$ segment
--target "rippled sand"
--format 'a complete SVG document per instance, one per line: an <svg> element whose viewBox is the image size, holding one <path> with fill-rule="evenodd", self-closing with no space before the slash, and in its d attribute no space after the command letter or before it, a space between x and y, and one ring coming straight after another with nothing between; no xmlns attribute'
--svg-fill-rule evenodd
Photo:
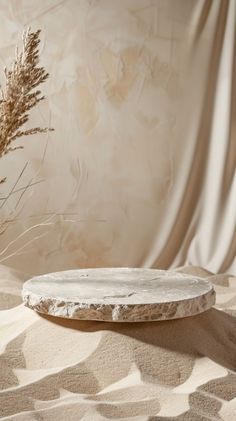
<svg viewBox="0 0 236 421"><path fill-rule="evenodd" d="M98 420L116 419L141 421L148 420L198 420L215 419L232 420L236 418L236 279L228 275L214 275L200 268L179 268L185 272L208 278L214 285L217 295L217 304L210 310L197 316L171 321L130 324L73 321L50 317L43 317L22 305L20 296L22 284L29 276L1 266L0 271L0 416L2 420L33 421Z"/></svg>

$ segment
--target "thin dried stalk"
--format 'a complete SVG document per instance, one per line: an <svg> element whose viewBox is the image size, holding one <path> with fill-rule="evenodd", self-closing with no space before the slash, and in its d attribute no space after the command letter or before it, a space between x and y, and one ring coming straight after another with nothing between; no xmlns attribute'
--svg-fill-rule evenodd
<svg viewBox="0 0 236 421"><path fill-rule="evenodd" d="M54 225L54 222L51 222L55 215L52 215L44 221L40 223L32 225L20 234L9 243L8 244L0 253L0 263L4 260L8 259L10 257L8 256L12 257L15 253L15 252L10 255L7 256L8 257L1 258L8 250L11 246L16 244L21 238L24 238L27 234L32 232L39 228L47 226L50 226ZM20 248L24 248L33 241L36 239L34 238L30 240L29 241L29 242L24 243L24 245ZM16 250L19 251L20 249Z"/></svg>
<svg viewBox="0 0 236 421"><path fill-rule="evenodd" d="M27 136L39 133L44 133L53 130L52 128L43 128L37 127L25 130L21 129L29 119L28 111L34 107L45 98L36 87L47 80L49 75L43 67L38 67L39 59L39 51L38 47L40 42L39 36L41 31L31 32L29 28L23 35L23 48L20 55L16 49L16 56L10 70L5 69L5 76L6 82L5 89L1 88L0 111L0 158L9 152L24 147L22 146L14 146L14 141L23 136ZM0 182L3 183L6 179L2 179Z"/></svg>

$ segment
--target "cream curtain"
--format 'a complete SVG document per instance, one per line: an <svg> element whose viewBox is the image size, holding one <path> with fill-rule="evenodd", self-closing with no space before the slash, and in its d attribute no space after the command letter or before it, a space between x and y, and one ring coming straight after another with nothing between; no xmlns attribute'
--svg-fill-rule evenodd
<svg viewBox="0 0 236 421"><path fill-rule="evenodd" d="M42 29L42 62L52 76L44 89L49 99L31 117L30 125L52 124L56 131L48 137L40 136L23 140L25 150L15 152L2 159L0 165L0 177L7 176L7 182L1 186L1 220L3 224L0 239L0 262L31 273L37 273L79 267L112 266L139 266L165 268L186 265L201 266L212 272L235 272L236 236L236 188L235 183L236 127L236 0L123 0L117 1L61 0L0 0L0 64L2 68L10 63L19 34L25 26Z"/></svg>

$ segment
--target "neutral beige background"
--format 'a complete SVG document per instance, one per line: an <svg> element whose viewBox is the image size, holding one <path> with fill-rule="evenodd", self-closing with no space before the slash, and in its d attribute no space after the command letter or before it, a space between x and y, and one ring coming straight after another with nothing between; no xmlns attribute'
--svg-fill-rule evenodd
<svg viewBox="0 0 236 421"><path fill-rule="evenodd" d="M0 262L34 274L68 268L102 266L140 266L165 268L189 264L202 266L213 272L235 271L235 245L236 193L235 189L236 95L236 49L235 45L236 17L236 0L89 0L0 0L0 67L8 65L13 57L15 44L20 41L20 33L27 26L42 29L41 59L52 76L44 88L49 100L32 114L31 125L53 125L55 133L23 139L24 150L10 154L0 161L0 177L7 175L7 183L1 187L1 198L8 196L11 191L32 184L27 190L20 190L1 202L1 220L10 221L1 228L6 230L0 236ZM22 177L15 186L18 176L26 164Z"/></svg>

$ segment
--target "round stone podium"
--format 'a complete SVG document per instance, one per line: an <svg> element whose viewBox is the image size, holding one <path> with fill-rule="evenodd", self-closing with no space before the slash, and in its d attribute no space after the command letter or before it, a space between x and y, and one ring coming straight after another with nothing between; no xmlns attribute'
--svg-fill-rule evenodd
<svg viewBox="0 0 236 421"><path fill-rule="evenodd" d="M153 269L131 268L99 268L97 269L80 269L51 273L35 277L25 282L23 286L22 295L23 301L26 306L38 312L58 317L83 320L91 320L117 322L137 322L167 320L192 316L208 310L215 302L215 292L212 284L202 278L177 272Z"/></svg>

